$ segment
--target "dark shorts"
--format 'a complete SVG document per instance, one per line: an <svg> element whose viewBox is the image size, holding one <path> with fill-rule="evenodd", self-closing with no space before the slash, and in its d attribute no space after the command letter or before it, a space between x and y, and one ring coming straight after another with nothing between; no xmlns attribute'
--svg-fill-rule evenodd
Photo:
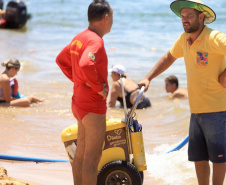
<svg viewBox="0 0 226 185"><path fill-rule="evenodd" d="M141 109L149 107L151 107L151 103L149 99L149 98L146 97L138 104L137 109Z"/></svg>
<svg viewBox="0 0 226 185"><path fill-rule="evenodd" d="M3 100L0 100L0 103L5 103L7 101Z"/></svg>
<svg viewBox="0 0 226 185"><path fill-rule="evenodd" d="M188 159L190 161L202 161L204 160L209 161L209 160L214 163L221 163L226 162L226 111L224 112L207 113L197 114L191 114L189 133Z"/></svg>

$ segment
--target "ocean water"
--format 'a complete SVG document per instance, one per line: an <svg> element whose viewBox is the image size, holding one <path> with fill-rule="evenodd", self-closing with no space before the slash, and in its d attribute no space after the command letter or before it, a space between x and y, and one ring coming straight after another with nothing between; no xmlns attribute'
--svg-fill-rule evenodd
<svg viewBox="0 0 226 185"><path fill-rule="evenodd" d="M88 27L87 15L87 8L91 1L83 0L28 0L27 4L28 12L33 16L22 30L0 30L0 62L12 58L19 58L22 62L22 68L17 76L19 83L19 91L26 96L33 95L44 98L45 102L26 108L6 108L0 107L0 154L56 159L68 159L61 139L61 131L66 127L77 122L71 112L71 100L73 85L62 73L55 62L55 58L65 45L69 43L76 34ZM152 81L146 94L151 100L153 107L148 109L136 111L138 120L143 126L143 133L146 157L148 168L144 175L144 185L156 184L161 185L192 185L197 184L193 163L187 161L187 145L178 151L167 154L165 153L179 144L188 134L189 121L190 117L188 99L170 99L164 88L164 79L170 75L175 75L179 78L180 88L187 88L186 73L183 59L178 59L171 67ZM148 0L132 1L108 0L114 11L114 21L111 32L103 37L109 61L109 67L115 64L123 64L126 68L128 77L138 82L148 73L162 55L166 53L183 30L180 19L170 10L169 6L172 1L166 0ZM9 175L45 185L72 185L72 179L70 165L65 163L45 163L41 164L17 162L0 161L0 165L7 167ZM217 13L217 20L208 26L226 33L225 23L226 19L224 9L226 2L222 0L205 2ZM108 109L107 118L124 118L124 113L123 109ZM109 83L111 87L112 81L109 74ZM0 66L0 72L5 70ZM6 6L8 1L4 1Z"/></svg>

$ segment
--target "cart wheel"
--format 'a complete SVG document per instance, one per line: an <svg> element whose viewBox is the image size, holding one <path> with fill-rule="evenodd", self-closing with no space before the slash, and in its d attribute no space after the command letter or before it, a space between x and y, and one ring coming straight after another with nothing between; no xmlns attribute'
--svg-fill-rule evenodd
<svg viewBox="0 0 226 185"><path fill-rule="evenodd" d="M143 171L139 171L141 178L141 179L143 185L144 176ZM134 166L134 158L132 158L132 163Z"/></svg>
<svg viewBox="0 0 226 185"><path fill-rule="evenodd" d="M142 185L142 181L141 176L139 172L135 167L135 166L125 161L114 161L105 165L100 171L98 175L97 185Z"/></svg>
<svg viewBox="0 0 226 185"><path fill-rule="evenodd" d="M143 171L139 171L141 178L142 183L143 185L144 175Z"/></svg>

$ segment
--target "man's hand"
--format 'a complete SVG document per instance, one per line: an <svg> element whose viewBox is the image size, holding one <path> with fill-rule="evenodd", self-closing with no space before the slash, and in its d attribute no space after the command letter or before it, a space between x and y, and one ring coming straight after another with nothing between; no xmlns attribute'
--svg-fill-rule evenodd
<svg viewBox="0 0 226 185"><path fill-rule="evenodd" d="M145 78L139 82L138 85L140 89L142 86L146 86L145 87L144 93L145 92L148 90L150 82L147 78Z"/></svg>
<svg viewBox="0 0 226 185"><path fill-rule="evenodd" d="M103 91L97 93L99 94L104 97L102 98L105 99L106 99L108 90L108 88L107 88L105 83L101 84L103 85Z"/></svg>
<svg viewBox="0 0 226 185"><path fill-rule="evenodd" d="M219 83L225 88L226 88L226 68L220 75L218 78Z"/></svg>

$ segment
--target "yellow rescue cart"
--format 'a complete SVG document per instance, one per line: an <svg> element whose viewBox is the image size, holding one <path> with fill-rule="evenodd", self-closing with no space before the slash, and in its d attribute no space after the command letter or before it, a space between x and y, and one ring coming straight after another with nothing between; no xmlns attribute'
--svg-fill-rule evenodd
<svg viewBox="0 0 226 185"><path fill-rule="evenodd" d="M144 91L144 87L142 87L134 104L130 111L127 114L127 110L124 98L124 104L125 118L121 119L106 119L106 132L102 155L98 168L98 172L97 185L143 185L143 173L147 168L145 157L144 145L143 143L142 126L135 118L135 110ZM74 124L66 128L62 132L62 140L65 146L70 162L72 162L76 150L77 140L78 125ZM123 88L123 98L124 96L124 90Z"/></svg>

